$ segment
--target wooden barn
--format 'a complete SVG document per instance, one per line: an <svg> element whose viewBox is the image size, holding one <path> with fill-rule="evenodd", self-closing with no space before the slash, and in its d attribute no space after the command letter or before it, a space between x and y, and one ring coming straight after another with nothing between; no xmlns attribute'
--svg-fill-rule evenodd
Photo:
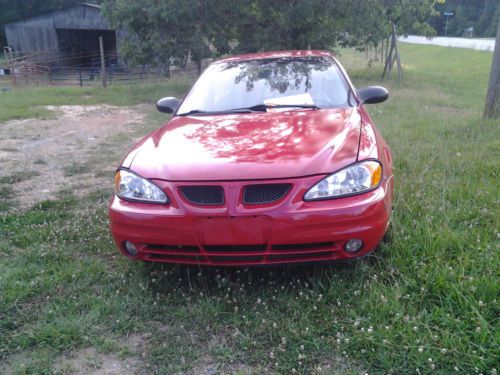
<svg viewBox="0 0 500 375"><path fill-rule="evenodd" d="M107 56L117 58L117 48L124 35L124 31L114 30L103 16L99 5L81 3L75 6L27 18L6 24L5 28L8 45L16 53L47 55L55 56L54 59L69 65L91 65L99 52L99 36L103 37L104 50Z"/></svg>

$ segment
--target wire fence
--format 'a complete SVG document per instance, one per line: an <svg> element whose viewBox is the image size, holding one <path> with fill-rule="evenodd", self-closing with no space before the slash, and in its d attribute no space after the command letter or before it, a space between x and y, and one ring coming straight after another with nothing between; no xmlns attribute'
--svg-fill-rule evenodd
<svg viewBox="0 0 500 375"><path fill-rule="evenodd" d="M122 63L114 53L109 53L101 55L99 51L68 53L63 54L51 52L40 52L29 54L16 53L5 50L6 67L9 73L11 85L16 86L38 85L75 86L85 87L99 85L129 84L155 82L159 79L166 79L171 77L196 76L200 71L199 67L192 61L179 65L166 64L162 66L143 65L134 67L130 67ZM204 58L201 62L201 72L214 60Z"/></svg>

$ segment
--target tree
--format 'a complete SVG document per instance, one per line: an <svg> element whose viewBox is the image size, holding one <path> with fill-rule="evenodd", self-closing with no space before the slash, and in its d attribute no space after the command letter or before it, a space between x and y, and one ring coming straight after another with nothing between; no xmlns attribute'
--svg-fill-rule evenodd
<svg viewBox="0 0 500 375"><path fill-rule="evenodd" d="M449 18L449 22L447 30L447 35L460 37L466 35L466 29L473 26L473 36L480 37L494 37L496 34L496 29L500 16L500 2L497 0L446 0L446 2L436 4L435 8L438 12L429 20L430 24L434 27L439 35L444 35L445 21L445 17L443 17L443 12L452 12L453 16Z"/></svg>
<svg viewBox="0 0 500 375"><path fill-rule="evenodd" d="M418 29L432 31L426 22L436 0L369 0L363 1L341 0L201 0L144 0L138 3L125 0L103 0L103 10L114 26L127 30L129 37L122 47L122 55L138 64L167 65L173 60L184 63L189 55L198 65L202 58L233 52L241 53L268 50L308 49L331 49L337 46L363 47L368 44L376 46L387 37L395 24L404 32Z"/></svg>
<svg viewBox="0 0 500 375"><path fill-rule="evenodd" d="M242 0L233 2L241 4L235 7L238 22L234 25L235 37L238 41L237 52L246 52L267 50L305 49L309 48L320 49L330 49L345 38L343 33L352 18L350 12L350 1L346 0L331 1L327 0Z"/></svg>
<svg viewBox="0 0 500 375"><path fill-rule="evenodd" d="M361 31L365 36L365 43L376 48L382 41L389 37L390 49L386 57L382 79L389 77L393 66L397 62L399 81L403 79L400 57L397 46L397 35L406 34L413 32L430 36L434 35L435 31L430 26L427 21L434 12L434 4L438 1L444 0L367 0L356 5L356 13L360 20L366 20ZM358 39L363 36L357 35Z"/></svg>
<svg viewBox="0 0 500 375"><path fill-rule="evenodd" d="M489 84L487 95L486 103L484 112L484 116L488 118L500 118L500 21L498 24L495 47L491 69Z"/></svg>
<svg viewBox="0 0 500 375"><path fill-rule="evenodd" d="M127 0L104 0L103 5L103 12L115 27L122 28L127 31L128 35L122 47L122 52L132 63L165 66L168 74L171 60L176 60L181 64L185 63L189 55L196 63L201 71L201 59L212 55L211 48L217 49L220 54L229 50L228 27L224 25L225 17L230 10L231 0L185 0L181 1L173 0L145 0L138 2L131 2Z"/></svg>

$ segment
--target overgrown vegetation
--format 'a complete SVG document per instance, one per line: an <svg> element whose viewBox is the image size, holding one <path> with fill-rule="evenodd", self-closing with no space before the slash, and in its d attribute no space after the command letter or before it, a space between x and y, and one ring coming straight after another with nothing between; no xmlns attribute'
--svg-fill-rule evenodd
<svg viewBox="0 0 500 375"><path fill-rule="evenodd" d="M100 353L116 353L122 358L135 358L146 373L194 373L200 369L211 369L217 373L347 374L360 373L469 373L497 374L499 351L498 221L499 123L481 119L491 53L429 46L401 45L405 60L405 83L401 86L390 84L390 102L368 108L392 149L395 162L396 192L390 242L384 244L369 258L350 265L320 265L274 269L215 269L144 264L129 261L118 254L108 233L106 208L109 191L90 195L81 201L64 191L59 200L42 202L26 212L7 211L0 219L0 373L52 374L59 360L70 352L93 346ZM58 87L12 92L40 104L50 104L44 99L35 99L40 92L57 103L115 100L119 103L143 101L153 95L151 88L122 87L113 95L103 91L68 90L64 96ZM357 86L376 82L382 67L367 68L360 55L343 50L341 58ZM124 349L123 343L129 335L142 335L145 345L139 350ZM9 97L0 95L1 108ZM160 124L161 115L150 118ZM171 94L166 85L161 94Z"/></svg>
<svg viewBox="0 0 500 375"><path fill-rule="evenodd" d="M361 48L378 46L393 32L393 23L401 34L412 32L432 35L436 33L428 24L429 17L435 13L434 5L445 0L369 0L361 1L339 0L335 1L313 0L276 0L272 1L256 0L209 0L201 2L196 0L185 0L181 2L174 0L132 2L121 0L103 0L103 13L115 27L128 30L128 37L122 42L122 56L136 64L154 64L167 67L173 59L185 64L189 56L201 69L201 59L231 53L243 53L268 50L317 49L327 49L340 46Z"/></svg>

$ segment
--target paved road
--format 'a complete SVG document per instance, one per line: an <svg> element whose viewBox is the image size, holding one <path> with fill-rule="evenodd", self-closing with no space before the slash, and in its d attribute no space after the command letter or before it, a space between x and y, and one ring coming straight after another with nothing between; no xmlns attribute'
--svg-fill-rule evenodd
<svg viewBox="0 0 500 375"><path fill-rule="evenodd" d="M466 38L444 37L435 37L431 39L427 39L426 37L410 35L407 37L399 37L399 41L401 42L417 44L426 44L443 46L465 48L488 51L493 51L495 44L495 39L472 39Z"/></svg>

